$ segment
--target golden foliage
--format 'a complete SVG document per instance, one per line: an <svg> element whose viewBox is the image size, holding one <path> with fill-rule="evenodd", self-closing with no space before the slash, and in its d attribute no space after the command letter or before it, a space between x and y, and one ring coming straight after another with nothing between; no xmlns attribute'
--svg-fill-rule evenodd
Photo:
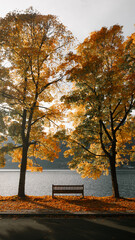
<svg viewBox="0 0 135 240"><path fill-rule="evenodd" d="M67 106L71 106L68 112L69 121L73 121L73 129L68 134L67 140L68 142L67 147L70 147L65 153L65 157L70 155L74 157L69 164L72 169L76 169L83 177L90 177L95 178L100 177L101 174L107 173L111 163L113 162L114 168L123 164L134 158L133 147L132 149L133 140L135 137L135 119L132 114L135 104L135 70L134 66L135 60L134 56L135 50L135 34L132 34L125 42L122 33L122 27L118 25L114 25L108 29L104 27L100 30L92 33L84 41L84 42L78 45L76 54L70 53L67 58L67 62L72 66L67 72L67 81L73 82L72 89L66 96L62 98ZM130 147L127 147L128 143Z"/></svg>
<svg viewBox="0 0 135 240"><path fill-rule="evenodd" d="M7 128L7 134L11 136L15 143L13 149L13 161L21 164L23 151L21 150L27 147L28 154L27 169L42 171L41 167L33 165L31 157L33 156L52 161L58 157L60 149L57 142L50 134L52 129L52 134L57 130L57 126L62 118L63 107L58 101L59 90L60 84L58 84L63 78L65 71L64 57L68 49L72 45L73 39L71 32L67 30L63 24L59 22L56 16L50 15L41 15L31 8L23 12L19 12L15 11L0 19L0 32L1 54L1 59L9 62L8 72L9 78L3 83L5 83L0 89L0 95L4 96L4 100L9 108L4 119L4 122ZM48 128L50 131L48 134Z"/></svg>

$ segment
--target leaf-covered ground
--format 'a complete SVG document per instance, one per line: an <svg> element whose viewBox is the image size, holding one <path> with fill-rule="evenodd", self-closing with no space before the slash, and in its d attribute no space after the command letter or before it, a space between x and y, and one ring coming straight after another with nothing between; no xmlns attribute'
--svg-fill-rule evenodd
<svg viewBox="0 0 135 240"><path fill-rule="evenodd" d="M1 212L11 210L19 211L22 210L53 210L57 211L58 210L62 210L65 212L76 212L81 211L85 212L90 211L95 212L97 211L106 212L134 212L135 214L135 198L129 198L125 199L121 198L122 199L117 200L112 197L86 197L82 198L77 196L57 196L53 200L51 196L44 196L40 197L30 196L26 196L26 198L22 199L18 198L17 196L5 197L0 196L0 210Z"/></svg>

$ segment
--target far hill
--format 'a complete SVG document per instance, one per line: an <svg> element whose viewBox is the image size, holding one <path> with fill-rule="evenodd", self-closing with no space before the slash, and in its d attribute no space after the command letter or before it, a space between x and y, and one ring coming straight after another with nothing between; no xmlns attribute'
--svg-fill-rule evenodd
<svg viewBox="0 0 135 240"><path fill-rule="evenodd" d="M47 169L69 169L68 164L68 162L70 162L72 158L72 157L65 158L64 155L64 153L67 149L66 145L62 144L61 145L61 152L59 154L59 158L54 160L54 162L50 162L46 160L35 159L37 160L35 161L41 165L39 166L42 166L44 170ZM12 162L12 158L10 156L6 155L6 167L5 165L4 169L19 169L18 167L18 163L16 163ZM133 138L132 144L127 144L127 148L131 148L131 146L135 144L135 140ZM129 162L129 166L131 166L135 168L135 161L131 162ZM123 168L124 166L128 166L127 165L123 165L120 167L118 168ZM8 141L12 141L11 139ZM123 157L124 159L124 156Z"/></svg>
<svg viewBox="0 0 135 240"><path fill-rule="evenodd" d="M59 158L54 160L54 162L50 162L46 160L44 160L36 159L36 162L40 164L43 168L44 169L67 169L69 168L67 164L70 160L71 162L71 157L65 158L64 157L64 153L66 149L67 149L65 145L62 144L61 147L61 152L59 154ZM6 167L5 165L4 169L19 169L18 167L18 163L16 163L12 162L12 158L10 156L6 155Z"/></svg>

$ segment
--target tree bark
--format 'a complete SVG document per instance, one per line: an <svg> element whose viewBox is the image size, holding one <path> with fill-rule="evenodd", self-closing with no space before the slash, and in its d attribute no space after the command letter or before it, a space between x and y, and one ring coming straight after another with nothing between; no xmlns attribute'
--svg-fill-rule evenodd
<svg viewBox="0 0 135 240"><path fill-rule="evenodd" d="M110 161L111 177L112 183L112 187L113 197L118 198L120 198L118 186L117 177L116 173L115 160L114 158L111 158Z"/></svg>
<svg viewBox="0 0 135 240"><path fill-rule="evenodd" d="M116 165L115 167L116 159L116 153L117 155L116 148L116 139L115 132L113 128L113 119L111 115L111 121L112 137L109 133L102 120L99 121L100 125L100 138L101 146L104 152L108 158L110 162L111 177L112 183L112 188L113 196L116 198L120 198L118 186L116 171ZM111 144L111 152L110 152L106 149L106 145L103 142L103 129Z"/></svg>
<svg viewBox="0 0 135 240"><path fill-rule="evenodd" d="M19 182L18 195L20 197L25 197L25 180L26 170L27 164L27 160L28 146L26 145L23 146L22 155L22 159L21 163L20 176Z"/></svg>
<svg viewBox="0 0 135 240"><path fill-rule="evenodd" d="M23 145L22 154L22 158L20 170L20 177L19 181L18 196L21 197L25 197L25 180L27 164L27 159L29 144L30 133L31 129L31 125L33 114L34 108L36 104L37 98L37 93L35 99L35 100L33 104L33 108L32 106L31 111L29 115L28 121L27 134L25 134L26 126L26 118L27 112L24 108L23 114L22 129L22 139Z"/></svg>

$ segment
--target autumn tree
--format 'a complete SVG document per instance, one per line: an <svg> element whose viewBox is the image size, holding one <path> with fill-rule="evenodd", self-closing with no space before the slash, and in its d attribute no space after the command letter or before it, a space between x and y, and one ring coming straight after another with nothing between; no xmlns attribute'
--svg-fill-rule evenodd
<svg viewBox="0 0 135 240"><path fill-rule="evenodd" d="M72 109L68 114L73 125L73 130L68 132L65 138L68 142L69 150L65 151L65 156L72 155L73 159L69 164L70 168L75 169L84 177L91 177L95 178L99 177L104 173L108 173L108 169L110 169L111 173L113 196L119 198L119 192L116 171L116 167L125 162L127 154L131 156L134 149L127 149L126 144L131 142L135 134L134 117L131 112L135 106L135 60L134 56L135 50L135 33L124 42L122 31L122 27L115 25L108 29L104 27L99 31L94 32L78 46L76 54L70 53L67 57L67 63L71 69L67 71L67 81L72 82L73 90L67 95L61 99Z"/></svg>
<svg viewBox="0 0 135 240"><path fill-rule="evenodd" d="M60 150L57 141L53 139L51 135L46 131L50 124L56 124L56 121L61 118L62 109L58 105L56 101L58 94L59 85L63 78L65 70L60 68L65 55L72 42L73 38L71 33L65 27L54 15L42 15L31 8L23 12L14 12L10 13L5 17L0 19L0 42L2 57L7 63L9 75L9 79L5 79L3 86L0 90L0 96L3 97L6 104L6 114L4 118L4 123L6 127L6 135L11 137L14 143L6 144L1 148L1 154L6 153L8 150L12 156L13 160L20 163L20 176L18 194L21 198L25 196L25 179L26 169L34 169L33 161L30 157L45 159L52 161L57 157ZM36 166L36 170L41 170L41 167Z"/></svg>

